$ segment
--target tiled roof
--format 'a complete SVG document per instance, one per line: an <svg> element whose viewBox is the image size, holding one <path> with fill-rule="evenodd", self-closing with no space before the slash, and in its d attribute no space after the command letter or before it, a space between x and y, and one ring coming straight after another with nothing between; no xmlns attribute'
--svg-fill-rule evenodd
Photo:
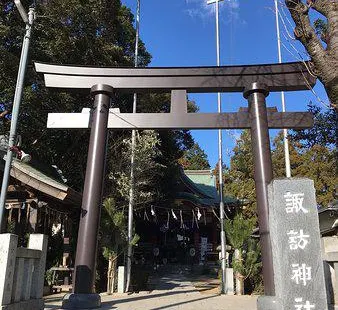
<svg viewBox="0 0 338 310"><path fill-rule="evenodd" d="M219 199L218 194L216 188L216 179L215 175L212 174L212 171L208 170L185 170L184 172L187 177L199 188L199 190L207 196L214 199L218 200Z"/></svg>
<svg viewBox="0 0 338 310"><path fill-rule="evenodd" d="M219 204L220 200L216 187L216 178L212 171L208 170L181 170L181 179L186 186L190 189L192 193L182 192L178 193L178 198L184 198L192 201L192 202L204 205L208 205L210 206ZM235 205L240 204L239 200L233 197L225 196L223 198L225 204L231 205Z"/></svg>
<svg viewBox="0 0 338 310"><path fill-rule="evenodd" d="M11 176L21 182L21 183L26 185L58 200L65 203L74 205L78 207L81 206L82 195L71 188L60 179L52 176L31 165L20 161L21 160L13 159L11 173L10 171ZM0 162L0 169L3 170L4 166L3 164L2 155Z"/></svg>

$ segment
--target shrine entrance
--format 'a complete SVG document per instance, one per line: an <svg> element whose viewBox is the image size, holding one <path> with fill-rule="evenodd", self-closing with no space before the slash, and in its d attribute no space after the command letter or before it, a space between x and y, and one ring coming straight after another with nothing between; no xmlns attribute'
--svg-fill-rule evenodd
<svg viewBox="0 0 338 310"><path fill-rule="evenodd" d="M138 244L134 249L133 262L138 266L142 265L153 270L170 270L170 264L174 269L180 265L184 265L192 270L197 274L217 269L211 274L216 276L219 265L220 246L221 242L219 231L219 212L220 198L217 190L215 174L210 170L179 170L174 191L175 195L172 202L165 201L139 209L134 212L135 230L140 237ZM242 205L243 201L232 197L224 196L223 200L226 212L226 216L231 217L235 209ZM230 265L226 255L226 266Z"/></svg>
<svg viewBox="0 0 338 310"><path fill-rule="evenodd" d="M294 63L244 66L180 68L96 68L63 66L35 63L36 71L44 74L46 87L74 89L90 89L94 100L94 105L91 113L49 114L48 128L91 128L89 149L75 266L75 277L73 293L64 300L64 308L94 308L100 306L100 296L93 291L98 230L101 205L107 130L112 129L126 130L141 129L251 129L252 148L254 160L256 192L262 257L265 295L274 297L275 289L269 221L269 212L267 186L273 180L269 134L269 128L309 128L313 125L312 114L305 112L279 112L275 109L266 109L266 98L270 92L305 90L315 85L316 78L309 74L304 63ZM171 92L171 113L117 113L109 108L116 92L138 93ZM187 96L189 92L193 93L228 92L241 92L248 101L248 107L234 113L187 113ZM270 299L271 309L275 303Z"/></svg>

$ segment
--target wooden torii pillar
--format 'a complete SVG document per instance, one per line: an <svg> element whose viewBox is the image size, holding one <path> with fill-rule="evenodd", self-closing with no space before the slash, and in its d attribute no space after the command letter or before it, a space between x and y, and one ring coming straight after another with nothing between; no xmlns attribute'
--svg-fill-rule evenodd
<svg viewBox="0 0 338 310"><path fill-rule="evenodd" d="M66 114L61 113L49 114L48 121L48 128L91 128L89 149L77 247L73 293L65 298L63 304L64 308L94 308L100 306L100 297L93 290L97 241L102 194L107 129L247 129L251 129L252 145L255 167L255 179L263 268L265 295L274 296L273 264L272 259L270 235L268 223L268 209L267 186L272 179L272 167L269 134L269 128L308 128L313 125L312 114L305 112L282 113L266 108L266 98L270 92L304 90L314 85L316 80L307 71L304 63L294 63L242 66L179 68L100 68L61 66L35 63L36 71L44 74L46 87L81 89L90 89L94 99L94 109L90 112ZM241 92L248 101L249 108L235 113L187 113L186 92ZM118 92L136 93L153 92L171 92L171 113L118 113L108 108L113 94Z"/></svg>

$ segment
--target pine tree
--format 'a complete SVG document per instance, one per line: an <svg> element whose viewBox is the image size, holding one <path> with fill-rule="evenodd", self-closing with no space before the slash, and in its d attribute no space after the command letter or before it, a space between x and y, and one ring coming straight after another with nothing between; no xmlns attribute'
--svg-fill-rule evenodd
<svg viewBox="0 0 338 310"><path fill-rule="evenodd" d="M302 146L309 148L315 145L320 145L331 148L335 146L336 134L336 126L335 128L336 117L334 109L325 109L315 105L314 103L310 102L308 105L308 112L312 112L314 119L314 126L308 129L298 130L293 130L289 132L291 140L301 143Z"/></svg>
<svg viewBox="0 0 338 310"><path fill-rule="evenodd" d="M257 242L251 238L252 233L256 223L255 218L249 219L245 219L241 213L240 213L235 216L233 220L225 220L225 228L227 239L234 249L235 258L233 261L233 267L236 273L236 277L240 287L236 290L240 294L244 294L244 280L249 278L253 278L257 276L261 268L260 255L260 250L259 246Z"/></svg>
<svg viewBox="0 0 338 310"><path fill-rule="evenodd" d="M122 253L127 244L127 219L125 214L122 209L118 210L114 198L107 198L103 203L102 215L100 225L100 233L101 237L99 241L100 245L103 250L103 255L106 260L108 260L107 283L107 290L108 294L113 293L116 279L117 260L120 253Z"/></svg>
<svg viewBox="0 0 338 310"><path fill-rule="evenodd" d="M224 178L224 192L225 194L249 201L249 205L243 207L243 216L246 218L256 217L256 200L254 176L254 171L252 154L251 147L251 138L249 130L244 130L236 142L236 145L233 150L233 155L230 161L230 167L225 171Z"/></svg>
<svg viewBox="0 0 338 310"><path fill-rule="evenodd" d="M291 140L289 145L290 153L291 172L293 177L306 177L312 179L314 182L316 193L317 204L321 207L326 207L334 198L334 192L336 184L338 184L338 180L336 172L335 150L324 145L314 144L310 147L304 146L302 143ZM272 153L272 157L275 177L285 177L284 149L282 132L280 132L274 140L274 148Z"/></svg>
<svg viewBox="0 0 338 310"><path fill-rule="evenodd" d="M194 143L194 145L190 148L185 151L183 156L179 159L179 162L184 169L187 170L201 170L210 169L210 165L207 158L207 154L202 150L198 144L199 143Z"/></svg>

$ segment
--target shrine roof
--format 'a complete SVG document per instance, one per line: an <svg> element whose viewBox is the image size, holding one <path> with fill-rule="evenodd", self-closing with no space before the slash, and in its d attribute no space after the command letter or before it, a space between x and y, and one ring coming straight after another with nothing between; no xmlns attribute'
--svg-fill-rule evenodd
<svg viewBox="0 0 338 310"><path fill-rule="evenodd" d="M177 193L177 198L189 200L196 204L203 205L214 206L219 204L220 200L216 187L216 178L211 170L181 170L181 179L184 184L190 192L185 191ZM232 205L237 205L241 202L237 199L226 195L223 199L225 204Z"/></svg>
<svg viewBox="0 0 338 310"><path fill-rule="evenodd" d="M218 201L219 197L219 196L216 189L216 178L213 174L211 170L184 170L185 175L190 179L202 194L210 198L217 199Z"/></svg>
<svg viewBox="0 0 338 310"><path fill-rule="evenodd" d="M22 162L14 158L11 172L11 176L19 180L23 183L61 201L79 206L81 203L82 195L71 188L61 180L58 180L42 172L33 166Z"/></svg>
<svg viewBox="0 0 338 310"><path fill-rule="evenodd" d="M40 163L40 168L38 162L30 163L25 163L17 159L13 159L10 175L17 180L26 185L61 202L79 207L81 205L82 195L71 188L65 183L52 166L48 166ZM0 162L0 170L3 170L4 165Z"/></svg>

